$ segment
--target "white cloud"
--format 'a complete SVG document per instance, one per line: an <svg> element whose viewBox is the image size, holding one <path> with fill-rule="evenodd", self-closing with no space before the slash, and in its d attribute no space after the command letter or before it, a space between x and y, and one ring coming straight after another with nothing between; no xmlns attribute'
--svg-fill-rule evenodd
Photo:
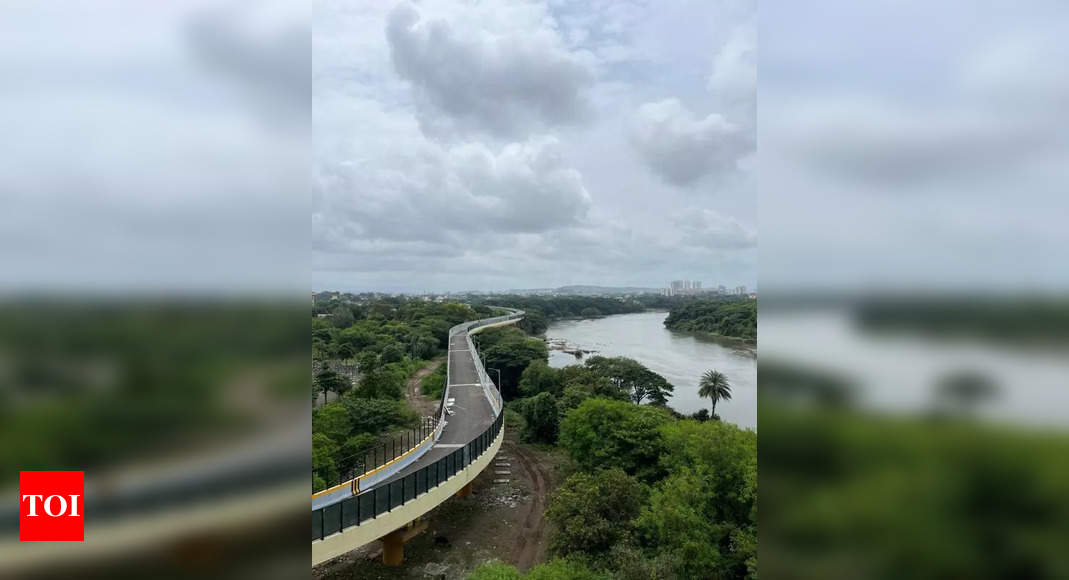
<svg viewBox="0 0 1069 580"><path fill-rule="evenodd" d="M383 241L452 244L469 231L483 231L501 234L537 233L570 226L583 221L591 201L579 172L566 164L553 138L535 138L524 142L512 143L495 150L477 141L451 146L426 142L393 160L390 166L371 170L362 164L326 164L320 167L319 180L323 204L316 214L317 246L325 250L346 251L370 247L367 243Z"/></svg>
<svg viewBox="0 0 1069 580"><path fill-rule="evenodd" d="M399 75L412 84L421 124L427 133L439 136L482 131L499 136L517 136L532 127L541 128L555 124L576 122L588 114L585 92L593 82L592 73L581 58L567 50L555 30L542 24L504 34L480 28L472 29L445 19L422 19L420 13L409 4L400 4L390 13L386 29L392 60Z"/></svg>
<svg viewBox="0 0 1069 580"><path fill-rule="evenodd" d="M746 121L752 126L755 113L757 82L756 49L756 31L752 22L748 22L735 30L717 53L714 59L712 72L707 80L707 88L714 97L714 101L731 118Z"/></svg>
<svg viewBox="0 0 1069 580"><path fill-rule="evenodd" d="M739 160L753 150L753 135L716 113L712 113L703 118L698 118L677 99L671 98L656 102L645 103L638 108L631 126L631 140L650 168L668 182L680 186L690 185L709 174L735 171Z"/></svg>
<svg viewBox="0 0 1069 580"><path fill-rule="evenodd" d="M688 246L716 250L754 248L757 243L757 235L755 231L739 223L736 219L722 215L715 211L707 209L690 209L675 215L675 223L682 236L682 243Z"/></svg>

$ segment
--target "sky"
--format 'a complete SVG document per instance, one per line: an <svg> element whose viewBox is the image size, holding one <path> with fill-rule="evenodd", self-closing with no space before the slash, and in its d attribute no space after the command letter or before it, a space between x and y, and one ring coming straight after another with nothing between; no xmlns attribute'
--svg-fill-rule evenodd
<svg viewBox="0 0 1069 580"><path fill-rule="evenodd" d="M314 193L312 203L312 286L317 290L412 292L552 287L569 284L664 287L670 280L687 278L713 285L757 285L757 208L755 175L756 37L754 1L659 2L469 1L372 2L330 0L316 3L312 38L313 70Z"/></svg>

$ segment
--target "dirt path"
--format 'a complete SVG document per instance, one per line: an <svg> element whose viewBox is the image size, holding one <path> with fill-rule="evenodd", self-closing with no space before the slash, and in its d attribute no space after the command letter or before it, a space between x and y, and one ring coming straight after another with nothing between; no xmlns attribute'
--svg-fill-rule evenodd
<svg viewBox="0 0 1069 580"><path fill-rule="evenodd" d="M523 446L507 440L502 449L514 456L530 487L530 501L523 506L524 513L522 517L523 527L517 539L517 543L510 560L522 571L526 571L545 559L546 545L546 522L544 515L549 493L548 482L552 479L543 462L539 461Z"/></svg>
<svg viewBox="0 0 1069 580"><path fill-rule="evenodd" d="M421 394L420 389L422 379L433 372L446 361L444 357L440 357L431 361L424 367L419 370L408 380L406 388L406 399L410 407L415 410L422 416L433 416L437 410L438 400L429 400Z"/></svg>

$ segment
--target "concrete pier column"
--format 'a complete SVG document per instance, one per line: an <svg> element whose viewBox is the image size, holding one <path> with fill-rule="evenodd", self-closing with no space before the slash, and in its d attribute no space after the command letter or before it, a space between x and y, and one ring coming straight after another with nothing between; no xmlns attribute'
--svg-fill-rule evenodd
<svg viewBox="0 0 1069 580"><path fill-rule="evenodd" d="M388 566L398 566L403 563L405 538L404 530L398 530L382 537L383 549L382 556L384 564Z"/></svg>
<svg viewBox="0 0 1069 580"><path fill-rule="evenodd" d="M426 520L421 519L411 523L386 535L381 538L383 549L382 555L383 563L388 566L398 566L402 564L404 559L404 546L406 542L426 529L428 525Z"/></svg>

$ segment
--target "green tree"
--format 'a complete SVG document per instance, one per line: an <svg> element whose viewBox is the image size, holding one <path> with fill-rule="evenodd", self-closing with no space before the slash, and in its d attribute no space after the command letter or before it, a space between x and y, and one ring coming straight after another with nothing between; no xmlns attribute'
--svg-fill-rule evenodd
<svg viewBox="0 0 1069 580"><path fill-rule="evenodd" d="M750 299L741 300L737 298L722 298L709 300L693 300L673 307L664 321L664 325L671 330L698 332L754 340L757 333L757 307L756 300Z"/></svg>
<svg viewBox="0 0 1069 580"><path fill-rule="evenodd" d="M338 357L342 359L350 359L357 353L356 348L352 345L348 343L343 343L338 346L337 351Z"/></svg>
<svg viewBox="0 0 1069 580"><path fill-rule="evenodd" d="M602 468L620 467L629 474L636 475L644 480L653 480L660 472L658 462L665 449L660 428L673 420L669 412L662 408L632 404L627 402L593 398L583 402L575 409L567 413L560 427L559 443L582 468L591 471Z"/></svg>
<svg viewBox="0 0 1069 580"><path fill-rule="evenodd" d="M378 354L370 350L366 350L358 354L357 361L358 370L362 373L367 374L381 367Z"/></svg>
<svg viewBox="0 0 1069 580"><path fill-rule="evenodd" d="M345 344L349 345L357 352L367 348L375 343L375 337L373 333L363 328L359 326L348 328L338 333L337 338L338 344Z"/></svg>
<svg viewBox="0 0 1069 580"><path fill-rule="evenodd" d="M492 328L473 335L473 339L478 341L480 353L485 357L485 367L501 370L501 394L507 399L514 398L518 390L518 382L523 371L534 361L545 361L548 357L548 351L544 342L538 339L527 337L522 330L509 326Z"/></svg>
<svg viewBox="0 0 1069 580"><path fill-rule="evenodd" d="M331 370L324 370L315 376L315 383L319 391L324 392L333 392L339 397L351 388L351 382L346 378Z"/></svg>
<svg viewBox="0 0 1069 580"><path fill-rule="evenodd" d="M366 451L374 446L377 440L376 436L370 433L359 433L348 438L338 451L338 465L339 471L347 471L356 469L364 458Z"/></svg>
<svg viewBox="0 0 1069 580"><path fill-rule="evenodd" d="M525 310L525 316L517 324L522 330L531 335L540 335L544 333L548 327L548 324L545 315L539 310L535 309Z"/></svg>
<svg viewBox="0 0 1069 580"><path fill-rule="evenodd" d="M392 343L386 346L385 346L380 354L380 361L384 364L399 362L404 359L404 350L400 344Z"/></svg>
<svg viewBox="0 0 1069 580"><path fill-rule="evenodd" d="M350 327L354 322L355 319L351 310L345 306L339 306L331 311L331 321L336 328L343 329Z"/></svg>
<svg viewBox="0 0 1069 580"><path fill-rule="evenodd" d="M438 347L438 342L435 337L428 333L420 333L412 337L410 344L410 353L413 358L418 359L429 359L434 355Z"/></svg>
<svg viewBox="0 0 1069 580"><path fill-rule="evenodd" d="M580 406L586 400L592 397L592 387L582 384L570 384L565 387L562 395L558 403L558 412L561 422L567 412Z"/></svg>
<svg viewBox="0 0 1069 580"><path fill-rule="evenodd" d="M535 396L525 399L521 399L520 412L525 420L524 439L528 441L546 443L554 443L557 438L560 418L556 398L550 392L542 392Z"/></svg>
<svg viewBox="0 0 1069 580"><path fill-rule="evenodd" d="M755 433L726 423L715 422L675 421L662 427L666 452L660 460L669 476L654 486L649 503L636 523L644 545L655 553L670 554L679 577L686 578L746 577L756 565L757 461L757 438Z"/></svg>
<svg viewBox="0 0 1069 580"><path fill-rule="evenodd" d="M398 399L402 396L404 379L385 367L375 367L365 372L361 377L358 395L364 398L383 398Z"/></svg>
<svg viewBox="0 0 1069 580"><path fill-rule="evenodd" d="M726 376L718 371L714 370L709 370L702 375L699 388L699 396L705 398L710 398L712 404L711 415L713 419L718 418L715 412L715 408L719 400L730 400L732 395L731 391L731 387Z"/></svg>
<svg viewBox="0 0 1069 580"><path fill-rule="evenodd" d="M337 481L339 476L335 460L335 455L338 450L338 445L328 436L322 433L313 433L312 440L313 476L313 490L318 491Z"/></svg>
<svg viewBox="0 0 1069 580"><path fill-rule="evenodd" d="M380 434L396 427L408 427L414 425L417 420L416 414L408 408L404 401L389 399L363 398L351 394L342 398L341 402L350 417L353 430L358 433Z"/></svg>
<svg viewBox="0 0 1069 580"><path fill-rule="evenodd" d="M331 403L313 412L312 433L321 433L328 436L339 446L348 438L353 426L350 416L343 405L339 403Z"/></svg>
<svg viewBox="0 0 1069 580"><path fill-rule="evenodd" d="M519 392L526 397L532 397L540 393L550 393L555 396L560 396L563 388L563 375L560 371L549 366L545 361L535 360L528 365L521 375L519 383Z"/></svg>
<svg viewBox="0 0 1069 580"><path fill-rule="evenodd" d="M586 361L585 366L599 375L608 378L616 389L628 395L634 403L639 404L647 400L656 405L666 405L669 395L674 391L674 387L662 376L651 371L636 360L624 357L610 357L595 356Z"/></svg>
<svg viewBox="0 0 1069 580"><path fill-rule="evenodd" d="M614 468L590 473L579 472L569 477L554 494L546 511L546 517L555 524L557 530L551 540L551 549L554 554L565 556L577 552L589 554L605 553L618 543L630 541L634 522L639 514L645 499L643 485L620 469Z"/></svg>

